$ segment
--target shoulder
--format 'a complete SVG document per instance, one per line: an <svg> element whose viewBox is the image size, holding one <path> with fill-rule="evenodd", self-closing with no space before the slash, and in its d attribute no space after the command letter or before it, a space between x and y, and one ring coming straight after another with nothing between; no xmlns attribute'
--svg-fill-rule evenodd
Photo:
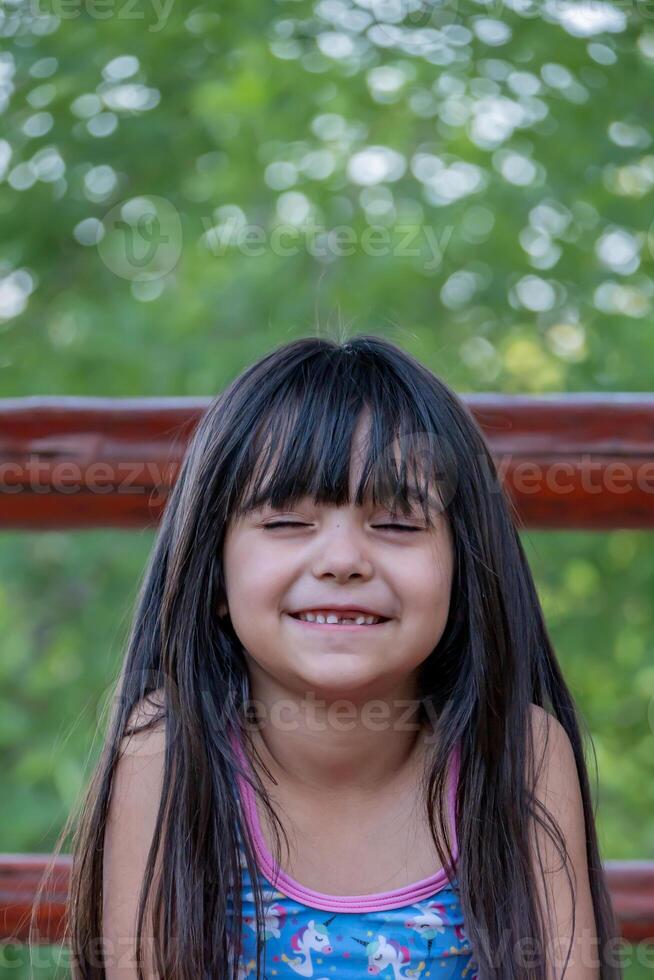
<svg viewBox="0 0 654 980"><path fill-rule="evenodd" d="M148 694L139 702L134 707L129 716L128 723L128 727L134 726L138 727L149 724L165 716L166 708L165 692L163 688L158 688Z"/></svg>
<svg viewBox="0 0 654 980"><path fill-rule="evenodd" d="M569 740L564 728L557 718L535 703L531 703L529 707L529 719L531 731L535 743L544 746L551 736L555 738L560 746Z"/></svg>
<svg viewBox="0 0 654 980"><path fill-rule="evenodd" d="M135 706L130 713L123 732L114 769L112 795L114 804L111 815L117 822L126 823L141 810L148 813L150 817L148 823L152 824L157 811L163 777L166 743L165 715L162 715L163 697L161 692L156 692L145 698Z"/></svg>
<svg viewBox="0 0 654 980"><path fill-rule="evenodd" d="M559 720L537 704L531 703L529 713L529 724L534 755L536 780L535 785L543 790L547 785L561 787L567 784L573 790L575 782L579 785L576 760L570 738Z"/></svg>
<svg viewBox="0 0 654 980"><path fill-rule="evenodd" d="M570 738L560 721L539 706L531 703L529 717L534 760L527 752L528 787L538 801L545 806L555 819L563 824L571 843L577 850L583 846L585 852L585 828L581 790L576 758ZM533 771L530 764L533 761Z"/></svg>
<svg viewBox="0 0 654 980"><path fill-rule="evenodd" d="M547 727L551 726L555 727L558 726L565 734L565 730L559 721L542 707L534 703L530 703L529 708L529 716L532 729L537 734L542 734Z"/></svg>
<svg viewBox="0 0 654 980"><path fill-rule="evenodd" d="M156 823L163 787L166 746L166 729L158 708L162 701L149 696L133 708L128 718L114 763L107 826L110 841L118 845L115 855L120 861L127 860L130 853L138 850L140 860L136 862L142 864ZM127 848L126 841L129 836L130 844Z"/></svg>
<svg viewBox="0 0 654 980"><path fill-rule="evenodd" d="M165 725L160 719L161 699L151 695L135 706L130 713L113 769L109 802L104 833L103 864L103 953L107 980L133 980L136 976L135 964L134 933L141 890L153 841L164 789ZM148 917L145 924L146 964L145 976L149 980L157 975L149 958L153 936L152 920ZM161 856L158 848L154 859L155 877L161 873ZM148 890L148 904L154 892Z"/></svg>
<svg viewBox="0 0 654 980"><path fill-rule="evenodd" d="M541 708L532 703L529 716L533 745L534 774L529 768L528 787L535 803L529 834L530 850L540 903L547 914L555 912L554 923L550 923L549 939L555 956L563 956L562 965L569 948L575 977L596 980L597 975L584 952L584 943L595 935L595 924L587 861L587 827L577 762L569 736L560 721ZM570 872L574 883L575 896L570 895ZM559 831L552 831L552 819Z"/></svg>
<svg viewBox="0 0 654 980"><path fill-rule="evenodd" d="M165 722L166 714L165 696L162 688L149 694L134 706L129 715L122 735L120 751L121 755L133 756L151 752L155 748L164 749L166 726Z"/></svg>

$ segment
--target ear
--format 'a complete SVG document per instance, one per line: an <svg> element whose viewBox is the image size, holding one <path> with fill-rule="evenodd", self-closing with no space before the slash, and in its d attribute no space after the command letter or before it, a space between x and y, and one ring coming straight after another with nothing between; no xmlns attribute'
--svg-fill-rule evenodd
<svg viewBox="0 0 654 980"><path fill-rule="evenodd" d="M228 611L228 607L225 602L221 602L218 606L218 616L222 618L222 617L226 615Z"/></svg>

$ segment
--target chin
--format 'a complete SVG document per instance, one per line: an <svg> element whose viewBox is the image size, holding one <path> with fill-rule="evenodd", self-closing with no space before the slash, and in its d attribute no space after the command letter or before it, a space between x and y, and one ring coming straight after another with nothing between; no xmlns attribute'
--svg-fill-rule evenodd
<svg viewBox="0 0 654 980"><path fill-rule="evenodd" d="M335 701L339 699L350 700L358 704L365 698L380 697L370 692L380 689L380 679L374 675L356 669L356 665L350 670L342 663L336 667L333 657L327 657L324 670L310 669L298 676L292 685L293 689L305 692L303 696L316 700ZM343 719L347 719L347 714L344 709ZM341 652L339 658L345 657Z"/></svg>

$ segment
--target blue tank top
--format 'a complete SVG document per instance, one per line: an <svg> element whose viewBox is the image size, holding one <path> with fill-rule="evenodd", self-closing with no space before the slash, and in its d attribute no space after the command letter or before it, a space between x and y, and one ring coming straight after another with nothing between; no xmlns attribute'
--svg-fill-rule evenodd
<svg viewBox="0 0 654 980"><path fill-rule="evenodd" d="M397 980L404 978L437 978L441 980L479 980L458 899L456 874L448 875L444 867L430 876L393 891L354 896L333 895L311 890L275 866L261 830L253 788L238 774L239 799L254 844L258 874L264 902L264 948L262 958L263 980L290 980L301 976L320 980L356 980L371 975ZM256 977L256 926L254 896L241 842L241 894L243 910L243 927L239 955L239 980ZM449 769L448 806L455 869L458 856L455 817L455 798L459 767L459 746ZM231 739L245 772L251 774L250 764L237 737Z"/></svg>

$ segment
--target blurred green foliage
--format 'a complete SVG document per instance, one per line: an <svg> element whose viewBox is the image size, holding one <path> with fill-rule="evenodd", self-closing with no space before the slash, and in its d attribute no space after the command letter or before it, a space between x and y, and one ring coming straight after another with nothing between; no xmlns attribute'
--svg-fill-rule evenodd
<svg viewBox="0 0 654 980"><path fill-rule="evenodd" d="M189 2L16 0L0 9L0 110L4 123L0 140L0 391L2 395L212 395L272 345L320 330L383 333L413 352L459 391L651 391L654 336L649 328L654 292L651 204L654 175L650 114L654 69L654 25L647 4L519 0L422 3L418 0L298 0L197 6ZM80 533L3 533L0 551L0 748L3 778L0 843L3 852L48 851L89 776L103 736L100 731L153 533L98 530ZM528 533L523 535L563 670L592 734L599 770L598 821L605 858L654 857L654 735L653 544L651 532ZM6 947L0 976L23 977L26 951Z"/></svg>

